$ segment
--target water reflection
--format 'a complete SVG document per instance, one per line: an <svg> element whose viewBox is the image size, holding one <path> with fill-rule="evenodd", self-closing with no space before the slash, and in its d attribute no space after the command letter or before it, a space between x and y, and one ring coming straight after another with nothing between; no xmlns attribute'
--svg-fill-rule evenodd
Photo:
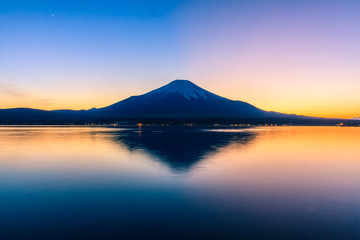
<svg viewBox="0 0 360 240"><path fill-rule="evenodd" d="M141 134L135 129L76 127L7 127L0 130L0 239L230 239L360 239L359 221L360 205L360 147L360 128L320 127L288 127L240 129L236 128L225 130L211 131L192 128L143 128Z"/></svg>
<svg viewBox="0 0 360 240"><path fill-rule="evenodd" d="M257 133L250 131L220 131L216 132L203 129L191 129L177 128L168 128L165 130L162 128L157 129L153 128L142 129L141 132L132 130L128 130L117 132L113 132L114 137L114 141L125 145L129 151L145 151L147 155L149 155L165 164L175 172L182 172L190 170L195 165L205 158L230 145L235 143L239 145L246 145L255 139Z"/></svg>

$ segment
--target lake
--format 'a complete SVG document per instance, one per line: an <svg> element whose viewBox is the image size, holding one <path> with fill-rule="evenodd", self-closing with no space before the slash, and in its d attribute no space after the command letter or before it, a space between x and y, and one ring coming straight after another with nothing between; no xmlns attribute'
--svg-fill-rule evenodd
<svg viewBox="0 0 360 240"><path fill-rule="evenodd" d="M360 239L360 128L334 127L256 127L252 128L162 127L122 128L100 127L0 127L0 239Z"/></svg>

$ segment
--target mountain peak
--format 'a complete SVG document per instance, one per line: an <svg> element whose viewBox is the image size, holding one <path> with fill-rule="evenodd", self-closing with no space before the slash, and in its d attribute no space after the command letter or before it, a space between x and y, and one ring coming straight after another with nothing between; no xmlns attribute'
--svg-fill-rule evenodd
<svg viewBox="0 0 360 240"><path fill-rule="evenodd" d="M134 118L176 118L196 118L200 117L219 118L233 117L248 118L265 117L266 112L251 105L245 102L239 101L233 101L214 94L200 87L188 80L174 80L167 84L150 92L140 95L130 97L124 100L104 108L97 111L111 117Z"/></svg>
<svg viewBox="0 0 360 240"><path fill-rule="evenodd" d="M166 87L168 91L170 88L183 89L187 88L194 89L200 89L204 91L206 91L189 80L180 79L176 79L167 84L160 88Z"/></svg>
<svg viewBox="0 0 360 240"><path fill-rule="evenodd" d="M181 79L177 79L172 81L168 84L166 85L176 85L174 84L179 85L179 84L186 85L196 85L189 80Z"/></svg>
<svg viewBox="0 0 360 240"><path fill-rule="evenodd" d="M223 98L210 92L209 92L190 81L189 80L177 79L178 80L173 80L173 81L164 86L154 90L146 94L147 96L157 94L166 95L175 93L183 95L186 99L190 100L191 99L207 99L210 97L214 97L223 99Z"/></svg>

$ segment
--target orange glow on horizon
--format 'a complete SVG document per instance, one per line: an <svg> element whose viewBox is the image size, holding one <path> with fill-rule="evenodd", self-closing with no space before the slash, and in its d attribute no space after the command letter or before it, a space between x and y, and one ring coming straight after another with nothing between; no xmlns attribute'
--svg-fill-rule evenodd
<svg viewBox="0 0 360 240"><path fill-rule="evenodd" d="M212 92L232 100L238 100L247 102L263 110L279 112L289 114L294 114L307 116L331 118L355 118L360 116L360 112L355 111L360 108L360 103L352 101L351 105L346 100L342 99L338 101L332 100L327 102L323 99L320 101L316 102L316 99L306 99L304 100L300 98L282 99L278 96L274 98L271 96L265 96L261 94L250 96L251 92L237 94L233 91L227 94L224 92ZM84 95L80 97L63 99L60 97L50 99L52 100L42 102L37 100L24 98L24 99L3 98L0 107L0 109L15 108L31 108L47 110L69 109L78 110L96 108L101 108L125 99L130 96L139 94L134 90L135 94L124 95L126 94L112 96L108 94L100 95L97 99L90 95ZM143 93L144 93L150 90L144 90Z"/></svg>
<svg viewBox="0 0 360 240"><path fill-rule="evenodd" d="M238 100L247 102L261 109L268 111L274 111L289 114L293 114L317 117L336 118L355 118L360 116L360 112L355 111L360 108L360 103L351 98L331 99L330 95L320 98L313 94L308 98L304 98L287 93L279 97L280 91L277 89L275 97L272 90L266 91L266 88L253 89L250 87L246 90L236 87L225 86L222 90L214 84L207 86L205 84L194 82L205 89L224 97L234 100ZM73 96L73 94L65 98L61 93L53 93L51 98L47 95L42 98L51 100L46 100L26 98L3 97L0 107L1 109L12 108L31 108L47 110L68 109L79 110L83 109L100 108L110 105L134 95L140 95L160 86L154 86L147 89L143 88L139 90L130 89L121 93L115 93L113 89L107 94L102 94L94 95L89 93Z"/></svg>

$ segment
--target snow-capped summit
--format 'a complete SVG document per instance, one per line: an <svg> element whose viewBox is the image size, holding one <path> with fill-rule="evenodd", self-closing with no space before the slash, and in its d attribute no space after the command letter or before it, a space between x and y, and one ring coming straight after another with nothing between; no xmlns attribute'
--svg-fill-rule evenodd
<svg viewBox="0 0 360 240"><path fill-rule="evenodd" d="M143 96L160 95L164 96L175 93L182 95L184 97L189 100L196 99L196 100L201 99L217 98L221 99L226 100L226 99L210 92L200 87L188 80L181 80L177 79L179 80L175 80L164 86L154 90L148 93L143 95Z"/></svg>

